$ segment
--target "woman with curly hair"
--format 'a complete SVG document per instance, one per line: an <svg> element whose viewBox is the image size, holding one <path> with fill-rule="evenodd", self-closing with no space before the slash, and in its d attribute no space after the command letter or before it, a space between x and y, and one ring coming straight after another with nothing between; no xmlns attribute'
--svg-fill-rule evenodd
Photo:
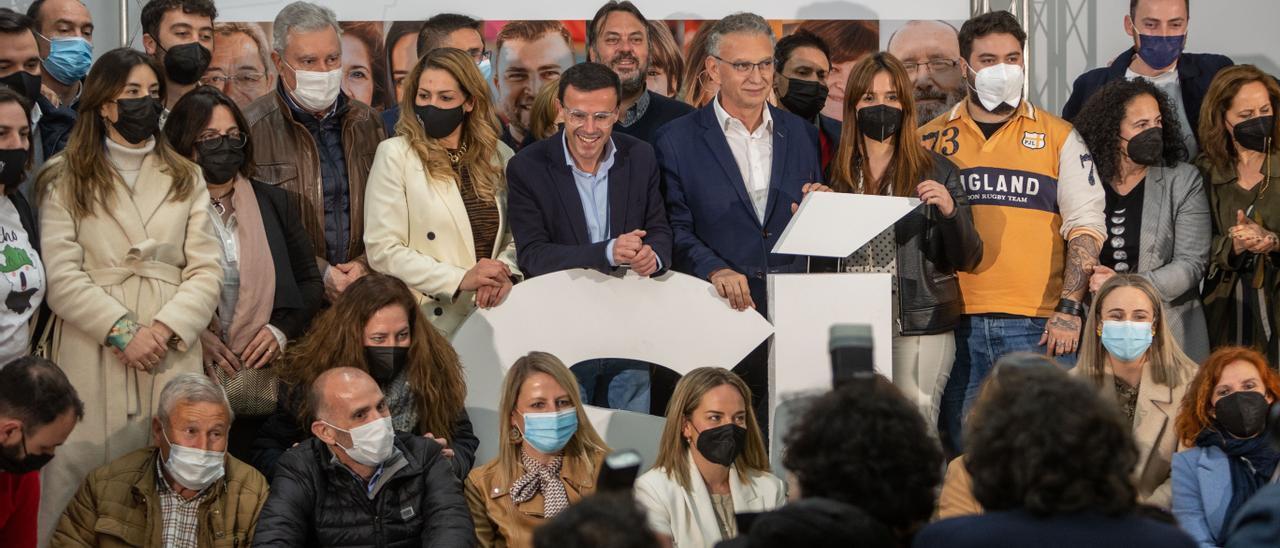
<svg viewBox="0 0 1280 548"><path fill-rule="evenodd" d="M1085 382L1054 366L1007 366L1008 357L1001 360L973 411L965 431L966 448L965 466L972 477L972 493L987 513L943 520L926 527L916 538L914 546L964 548L994 546L1040 548L1092 546L1122 546L1128 548L1191 547L1195 544L1173 524L1146 517L1140 509L1131 476L1139 454L1118 408Z"/></svg>
<svg viewBox="0 0 1280 548"><path fill-rule="evenodd" d="M1261 487L1275 480L1280 456L1264 433L1270 404L1280 395L1280 378L1256 350L1243 347L1225 347L1215 350L1193 379L1180 411L1176 425L1180 441L1191 448L1174 455L1172 466L1173 494L1173 512L1181 526L1203 547L1224 546L1228 540L1228 527L1239 510Z"/></svg>
<svg viewBox="0 0 1280 548"><path fill-rule="evenodd" d="M740 377L726 369L705 367L693 370L680 379L668 406L665 426L659 442L659 452L653 467L637 479L634 493L646 511L651 529L660 536L674 541L674 546L709 546L747 532L738 530L734 514L766 512L782 506L785 501L785 483L771 473L762 435L754 414L749 409L750 389Z"/></svg>
<svg viewBox="0 0 1280 548"><path fill-rule="evenodd" d="M1167 325L1188 355L1199 364L1209 355L1210 345L1198 288L1208 265L1211 233L1209 207L1200 172L1186 161L1186 151L1175 107L1164 93L1145 79L1111 81L1090 98L1076 118L1076 128L1092 155L1095 171L1106 193L1106 219L1108 234L1090 281L1093 293L1115 273L1134 273L1148 280L1158 289L1168 313Z"/></svg>
<svg viewBox="0 0 1280 548"><path fill-rule="evenodd" d="M472 466L479 443L463 405L467 389L459 358L450 343L427 321L407 285L393 277L372 272L351 285L334 304L317 318L309 335L288 350L279 374L282 382L278 411L267 420L255 441L252 464L270 478L282 453L310 434L299 425L310 424L311 410L305 409L306 389L320 374L335 367L353 367L366 371L378 384L386 398L395 430L423 435L443 445L459 479L465 478Z"/></svg>

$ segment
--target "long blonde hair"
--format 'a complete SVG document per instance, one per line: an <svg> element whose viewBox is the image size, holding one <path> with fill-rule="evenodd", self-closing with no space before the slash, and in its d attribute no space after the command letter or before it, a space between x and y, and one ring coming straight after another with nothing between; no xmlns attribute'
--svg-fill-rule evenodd
<svg viewBox="0 0 1280 548"><path fill-rule="evenodd" d="M1102 304L1109 295L1118 288L1131 287L1143 292L1153 305L1153 342L1146 354L1147 360L1144 367L1150 368L1152 378L1156 383L1171 387L1177 387L1188 381L1186 377L1197 369L1198 365L1183 352L1170 330L1166 321L1167 315L1159 292L1148 280L1136 274L1117 274L1107 281L1095 295L1081 340L1078 364L1085 376L1097 386L1101 387L1104 381L1106 351L1101 342L1102 316L1104 311Z"/></svg>
<svg viewBox="0 0 1280 548"><path fill-rule="evenodd" d="M83 84L77 120L69 136L66 148L37 175L37 201L41 202L55 190L73 218L79 220L96 214L95 208L106 209L123 180L108 158L104 145L108 135L107 122L99 112L101 107L114 101L126 85L132 69L141 65L149 67L157 77L160 95L164 96L166 83L160 66L151 58L133 48L118 48L104 54L94 63ZM154 152L160 164L160 171L173 179L168 193L168 201L179 202L190 198L198 178L198 167L172 149L161 131L154 135L155 143Z"/></svg>
<svg viewBox="0 0 1280 548"><path fill-rule="evenodd" d="M578 424L576 431L564 448L563 453L566 459L574 458L584 460L594 469L598 454L602 458L609 448L593 427L586 414L583 403L580 399L576 379L567 367L554 355L544 352L534 351L518 359L507 373L504 380L499 408L500 419L498 461L498 479L500 485L507 485L521 475L520 447L523 442L518 431L512 425L512 416L515 411L520 391L527 379L535 373L544 373L552 377L566 392L576 412Z"/></svg>
<svg viewBox="0 0 1280 548"><path fill-rule="evenodd" d="M683 376L677 384L667 408L665 425L659 444L659 452L653 467L663 470L687 491L691 489L691 479L687 462L690 443L683 437L683 427L691 418L706 393L719 386L730 385L738 391L746 405L746 446L734 462L742 482L747 484L751 475L769 472L769 465L762 435L751 407L751 391L742 379L732 372L722 368L704 367L694 370Z"/></svg>
<svg viewBox="0 0 1280 548"><path fill-rule="evenodd" d="M504 187L505 177L498 155L497 119L486 82L469 53L453 48L438 48L430 51L420 59L403 81L400 102L401 114L395 128L397 136L405 137L433 177L453 177L453 170L446 150L440 142L427 136L415 113L417 89L422 73L427 69L438 69L449 73L458 83L462 92L472 104L472 110L464 119L460 143L466 150L462 158L478 196L487 201L493 200Z"/></svg>

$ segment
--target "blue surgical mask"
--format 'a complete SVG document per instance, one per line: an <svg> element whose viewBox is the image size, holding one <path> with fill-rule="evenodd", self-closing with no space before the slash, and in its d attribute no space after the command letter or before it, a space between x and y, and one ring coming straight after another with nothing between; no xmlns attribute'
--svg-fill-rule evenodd
<svg viewBox="0 0 1280 548"><path fill-rule="evenodd" d="M491 82L493 78L493 68L490 59L484 59L476 65L482 74L486 82Z"/></svg>
<svg viewBox="0 0 1280 548"><path fill-rule="evenodd" d="M59 82L69 85L82 80L88 73L93 60L93 53L92 46L84 37L70 37L66 38L46 38L50 43L50 55L43 60L43 69Z"/></svg>
<svg viewBox="0 0 1280 548"><path fill-rule="evenodd" d="M1157 36L1141 34L1139 38L1138 56L1150 67L1157 70L1165 69L1173 65L1179 58L1185 45L1186 35L1164 36Z"/></svg>
<svg viewBox="0 0 1280 548"><path fill-rule="evenodd" d="M576 408L569 408L557 412L535 413L523 413L524 428L523 439L543 454L552 454L561 451L577 431L578 423Z"/></svg>
<svg viewBox="0 0 1280 548"><path fill-rule="evenodd" d="M1131 362L1144 355L1151 345L1153 338L1153 324L1149 322L1121 321L1103 321L1101 340L1106 350L1115 358L1124 362Z"/></svg>

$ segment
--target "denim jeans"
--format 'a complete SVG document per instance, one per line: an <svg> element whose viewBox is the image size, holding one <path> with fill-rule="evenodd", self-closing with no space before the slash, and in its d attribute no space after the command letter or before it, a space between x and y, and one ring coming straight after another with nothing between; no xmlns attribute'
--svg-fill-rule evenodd
<svg viewBox="0 0 1280 548"><path fill-rule="evenodd" d="M595 406L648 414L650 410L651 389L650 380L650 368L647 362L627 359L608 358L587 360L574 365L571 369L578 381L580 394L585 403Z"/></svg>

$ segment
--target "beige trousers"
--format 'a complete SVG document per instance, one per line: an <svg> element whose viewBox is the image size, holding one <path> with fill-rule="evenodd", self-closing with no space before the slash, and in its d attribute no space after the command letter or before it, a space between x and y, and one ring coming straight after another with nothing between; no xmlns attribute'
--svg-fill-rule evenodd
<svg viewBox="0 0 1280 548"><path fill-rule="evenodd" d="M929 426L929 431L935 431L938 418L940 401L954 362L956 349L953 331L942 334L915 336L894 336L893 341L893 382L919 410Z"/></svg>

